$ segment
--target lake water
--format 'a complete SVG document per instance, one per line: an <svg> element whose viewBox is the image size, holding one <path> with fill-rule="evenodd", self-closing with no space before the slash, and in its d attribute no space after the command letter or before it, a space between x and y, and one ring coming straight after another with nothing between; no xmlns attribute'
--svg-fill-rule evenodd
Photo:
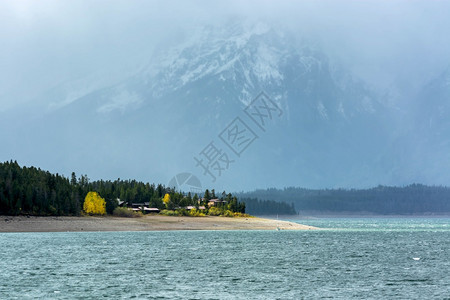
<svg viewBox="0 0 450 300"><path fill-rule="evenodd" d="M450 219L442 218L390 218L349 218L302 220L300 223L334 229L318 231L187 231L165 232L19 233L0 233L0 299L98 299L102 298L171 299L304 299L328 298L345 299L450 299Z"/></svg>

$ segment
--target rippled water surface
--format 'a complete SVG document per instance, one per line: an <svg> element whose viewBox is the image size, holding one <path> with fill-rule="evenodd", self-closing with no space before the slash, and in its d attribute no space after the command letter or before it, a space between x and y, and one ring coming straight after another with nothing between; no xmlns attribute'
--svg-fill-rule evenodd
<svg viewBox="0 0 450 300"><path fill-rule="evenodd" d="M334 229L317 231L200 231L146 232L18 233L0 233L0 299L97 299L101 298L176 299L306 299L324 298L355 299L367 298L380 299L450 299L450 232L449 219L373 219L326 219L301 221L306 224Z"/></svg>

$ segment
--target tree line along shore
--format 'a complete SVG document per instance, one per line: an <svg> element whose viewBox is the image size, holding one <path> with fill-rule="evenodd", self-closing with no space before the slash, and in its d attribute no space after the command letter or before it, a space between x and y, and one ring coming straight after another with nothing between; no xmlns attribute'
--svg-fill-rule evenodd
<svg viewBox="0 0 450 300"><path fill-rule="evenodd" d="M128 208L140 210L144 213L153 210L165 215L186 216L219 215L232 216L246 213L253 215L289 215L315 213L340 213L385 215L450 214L450 188L442 186L429 186L418 184L399 187L380 186L368 189L309 189L292 187L281 189L274 188L233 194L224 192L218 194L213 190L206 190L200 194L183 193L172 188L159 184L144 183L134 180L90 181L87 175L76 176L73 172L69 178L33 167L22 167L15 161L0 162L0 215L67 216L78 216L83 214L85 201L89 192L93 192L104 201L104 211L99 212L111 215L116 211L117 216L136 216L140 214L130 214ZM100 213L95 211L89 211L93 214Z"/></svg>
<svg viewBox="0 0 450 300"><path fill-rule="evenodd" d="M86 174L78 177L73 172L69 178L33 167L22 167L15 161L0 163L0 215L66 216L79 216L83 214L100 215L104 214L129 217L136 216L149 211L171 216L202 216L206 215L221 216L246 216L246 203L238 199L234 194L223 192L216 196L216 191L206 189L202 195L182 192L160 184L145 183L134 180L121 180L109 181L99 180L91 182ZM292 207L284 203L273 203L268 214L274 214ZM261 207L271 202L249 199L251 207L259 212Z"/></svg>
<svg viewBox="0 0 450 300"><path fill-rule="evenodd" d="M445 186L429 186L417 183L400 187L394 186L384 186L380 185L376 187L363 189L311 189L295 187L290 187L282 189L261 189L249 192L236 194L238 197L247 203L247 198L262 199L269 199L276 202L291 204L300 215L317 214L351 214L360 215L364 214L383 215L450 215L450 188Z"/></svg>

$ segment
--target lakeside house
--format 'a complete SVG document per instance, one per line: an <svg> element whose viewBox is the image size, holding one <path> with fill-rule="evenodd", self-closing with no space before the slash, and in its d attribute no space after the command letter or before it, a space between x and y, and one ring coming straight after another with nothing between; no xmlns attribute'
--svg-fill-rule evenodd
<svg viewBox="0 0 450 300"><path fill-rule="evenodd" d="M227 201L218 199L212 199L208 201L208 207L214 207L212 206L216 207L224 205L228 202Z"/></svg>
<svg viewBox="0 0 450 300"><path fill-rule="evenodd" d="M127 201L123 201L118 198L116 200L117 202L119 207L127 207L127 208L136 212L141 211L144 213L159 213L160 209L154 207L150 207L150 202L132 203L130 207L130 204L129 206ZM210 199L207 203L207 207L203 206L199 206L198 209L201 210L205 210L208 206L208 208L213 207L219 207L223 206L227 204L227 201L216 198L214 199ZM183 207L188 210L191 210L196 208L196 206L194 206L190 205L190 206ZM199 203L205 199L203 198L199 200Z"/></svg>
<svg viewBox="0 0 450 300"><path fill-rule="evenodd" d="M154 207L150 207L150 202L136 203L132 203L131 206L129 206L127 201L123 201L118 198L116 200L118 204L119 207L127 207L127 208L136 212L141 211L145 214L146 213L159 213L160 211L160 209Z"/></svg>
<svg viewBox="0 0 450 300"><path fill-rule="evenodd" d="M158 213L161 211L157 208L149 207L150 203L148 202L145 202L141 203L132 203L131 208L134 211L141 211L144 213Z"/></svg>
<svg viewBox="0 0 450 300"><path fill-rule="evenodd" d="M144 213L158 213L161 211L158 208L144 207Z"/></svg>

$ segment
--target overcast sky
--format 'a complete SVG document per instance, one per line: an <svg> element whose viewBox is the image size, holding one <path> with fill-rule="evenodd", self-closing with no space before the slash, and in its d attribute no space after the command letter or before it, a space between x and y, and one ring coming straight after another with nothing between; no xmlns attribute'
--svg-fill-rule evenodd
<svg viewBox="0 0 450 300"><path fill-rule="evenodd" d="M110 1L68 1L46 0L36 1L0 0L0 111L23 105L39 94L61 83L95 74L112 76L135 69L150 61L153 48L175 44L196 27L205 24L219 24L231 16L260 19L288 27L299 35L320 46L330 56L376 87L386 88L395 83L407 88L418 86L444 70L450 63L450 1L386 1L341 1L337 0L321 1Z"/></svg>

